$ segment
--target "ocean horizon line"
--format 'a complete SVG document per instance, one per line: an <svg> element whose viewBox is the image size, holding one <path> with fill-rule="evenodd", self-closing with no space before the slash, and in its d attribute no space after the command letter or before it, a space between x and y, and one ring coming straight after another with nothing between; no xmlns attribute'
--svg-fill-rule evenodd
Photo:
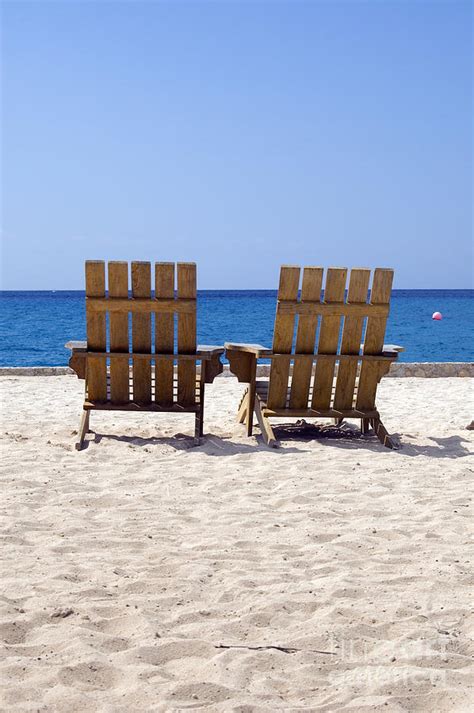
<svg viewBox="0 0 474 713"><path fill-rule="evenodd" d="M16 294L21 293L26 293L30 294L35 293L65 293L69 294L74 293L85 295L85 289L60 289L50 288L48 289L36 289L32 290L16 289L0 289L0 296L4 294L12 293ZM392 288L392 293L403 292L470 292L474 293L474 287L462 288L439 287L433 288L399 288ZM254 293L256 292L275 293L279 292L277 288L198 288L197 293L208 292L250 292Z"/></svg>

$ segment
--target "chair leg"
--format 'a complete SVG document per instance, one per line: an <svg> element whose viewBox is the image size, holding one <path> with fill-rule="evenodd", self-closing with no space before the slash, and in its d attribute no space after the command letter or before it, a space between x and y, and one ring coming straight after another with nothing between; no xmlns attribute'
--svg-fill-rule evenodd
<svg viewBox="0 0 474 713"><path fill-rule="evenodd" d="M242 423L246 422L247 411L248 407L248 388L244 394L241 400L237 416L237 422Z"/></svg>
<svg viewBox="0 0 474 713"><path fill-rule="evenodd" d="M277 447L278 443L268 418L263 414L260 400L257 395L255 406L255 411L265 444L271 447Z"/></svg>
<svg viewBox="0 0 474 713"><path fill-rule="evenodd" d="M333 421L335 426L338 426L342 424L344 420L344 418L334 418Z"/></svg>
<svg viewBox="0 0 474 713"><path fill-rule="evenodd" d="M249 436L251 436L253 431L253 419L255 406L256 390L256 358L254 358L251 366L250 381L248 389L247 406L246 420L247 434Z"/></svg>
<svg viewBox="0 0 474 713"><path fill-rule="evenodd" d="M203 422L201 410L195 413L195 422L194 445L200 445L202 434L203 436Z"/></svg>
<svg viewBox="0 0 474 713"><path fill-rule="evenodd" d="M90 415L90 410L85 410L84 408L82 415L79 430L77 443L75 444L76 450L81 450L84 444L85 436L89 429Z"/></svg>
<svg viewBox="0 0 474 713"><path fill-rule="evenodd" d="M361 431L362 435L366 435L369 432L370 428L370 419L366 418L362 418L364 419L361 419Z"/></svg>
<svg viewBox="0 0 474 713"><path fill-rule="evenodd" d="M204 410L205 388L205 364L204 360L201 364L201 376L199 390L199 409L195 415L195 434L194 439L195 445L200 445L201 439L203 437L204 421Z"/></svg>
<svg viewBox="0 0 474 713"><path fill-rule="evenodd" d="M247 432L247 436L251 436L253 432L253 422L255 403L255 393L252 393L252 389L253 388L249 387L248 401L247 408L245 416L245 420Z"/></svg>
<svg viewBox="0 0 474 713"><path fill-rule="evenodd" d="M383 424L380 419L371 419L372 424L374 431L378 438L381 443L386 447L392 449L396 448L395 444L389 435Z"/></svg>

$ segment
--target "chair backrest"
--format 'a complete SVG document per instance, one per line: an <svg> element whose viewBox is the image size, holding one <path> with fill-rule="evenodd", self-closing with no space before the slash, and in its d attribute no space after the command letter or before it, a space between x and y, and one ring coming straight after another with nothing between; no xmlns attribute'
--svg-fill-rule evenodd
<svg viewBox="0 0 474 713"><path fill-rule="evenodd" d="M153 290L151 280L151 262L131 262L131 280L129 280L129 263L112 261L107 264L107 289L105 261L86 261L87 382L88 400L124 404L128 403L170 405L175 403L184 406L196 403L196 361L192 359L178 359L179 355L191 355L196 353L196 265L192 263L178 263L176 272L177 280L177 292L175 296L175 263L155 263ZM177 379L174 368L174 361L178 362ZM178 331L175 340L175 325Z"/></svg>
<svg viewBox="0 0 474 713"><path fill-rule="evenodd" d="M310 408L320 411L362 409L369 410L374 407L377 384L382 370L387 367L382 354L393 276L392 269L375 269L369 293L371 271L367 269L351 269L346 295L347 268L328 268L323 290L323 267L304 267L301 291L299 293L300 267L283 266L281 270L273 342L273 354L290 355L272 358L267 405L272 409L304 410ZM372 359L359 359L363 355L371 355Z"/></svg>

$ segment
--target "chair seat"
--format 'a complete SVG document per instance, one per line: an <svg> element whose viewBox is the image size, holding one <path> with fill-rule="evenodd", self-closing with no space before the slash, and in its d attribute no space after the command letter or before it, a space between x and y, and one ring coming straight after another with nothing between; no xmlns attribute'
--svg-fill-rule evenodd
<svg viewBox="0 0 474 713"><path fill-rule="evenodd" d="M266 380L256 380L256 392L262 403L262 406L266 408L268 403L269 381L268 379ZM358 381L357 379L354 389L352 404L352 409L356 408L358 385ZM290 377L286 395L286 408L289 408L290 397L291 393L291 377ZM313 384L311 384L308 395L308 400L307 404L310 411L311 407L313 392ZM331 404L333 403L336 387L336 379L334 379L331 394Z"/></svg>

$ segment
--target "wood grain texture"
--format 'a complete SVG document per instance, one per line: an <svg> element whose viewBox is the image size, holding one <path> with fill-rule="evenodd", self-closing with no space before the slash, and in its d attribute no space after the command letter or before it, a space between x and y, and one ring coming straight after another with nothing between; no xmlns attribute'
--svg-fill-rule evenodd
<svg viewBox="0 0 474 713"><path fill-rule="evenodd" d="M308 360L297 360L294 364L291 383L290 408L304 408L308 406L308 402L312 367L312 362ZM314 354L315 344L315 338L318 320L317 313L309 316L300 316L298 322L295 353L302 354ZM320 302L323 276L323 268L317 267L304 267L301 295L301 303Z"/></svg>
<svg viewBox="0 0 474 713"><path fill-rule="evenodd" d="M289 361L281 360L277 357L272 360L270 374L268 403L274 408L283 408L286 404L286 398L289 374ZM293 340L295 318L293 314L288 315L280 314L277 309L274 328L273 343L273 352L285 354L291 353ZM281 266L278 296L278 300L296 300L298 296L298 291L300 275L300 268L293 266Z"/></svg>
<svg viewBox="0 0 474 713"><path fill-rule="evenodd" d="M196 400L196 362L178 361L178 403L184 406L194 404ZM196 312L190 314L178 314L178 353L187 354L196 352ZM177 272L178 298L196 298L196 265L192 263L178 263Z"/></svg>
<svg viewBox="0 0 474 713"><path fill-rule="evenodd" d="M110 399L112 403L118 404L128 402L130 398L129 389L129 335L128 312L109 314L110 344L110 352L122 352L127 356L110 360ZM108 293L110 297L128 297L128 262L110 261L108 265Z"/></svg>
<svg viewBox="0 0 474 713"><path fill-rule="evenodd" d="M164 298L155 299L153 298L136 298L132 299L114 297L110 298L89 298L87 302L88 308L91 313L116 312L127 312L147 314L156 313L188 313L192 314L196 309L195 299L185 299L179 300Z"/></svg>
<svg viewBox="0 0 474 713"><path fill-rule="evenodd" d="M217 357L210 356L206 353L200 355L197 350L195 354L184 354L179 355L175 354L160 354L160 359L168 361L186 360L191 361L206 361L208 365ZM103 357L107 358L111 361L118 359L123 359L124 354L116 352L88 352L87 356ZM152 353L133 352L133 359L139 360L140 359L147 360L153 363L156 359L156 354ZM78 353L76 356L80 358L85 355Z"/></svg>
<svg viewBox="0 0 474 713"><path fill-rule="evenodd" d="M334 402L334 408L346 410L352 408L357 370L357 361L341 361L339 365ZM344 320L340 354L359 355L364 323L364 318L357 316L346 316ZM349 307L367 303L368 292L370 277L370 269L351 269L347 300Z"/></svg>
<svg viewBox="0 0 474 713"><path fill-rule="evenodd" d="M362 363L359 381L357 399L357 408L362 409L374 408L377 386L380 379L387 370L385 362L379 363L371 361L367 361ZM369 355L378 355L382 353L387 317L369 317L367 321L367 327L364 342L363 353ZM389 304L390 300L393 278L393 270L377 268L374 273L370 302L374 304Z"/></svg>
<svg viewBox="0 0 474 713"><path fill-rule="evenodd" d="M105 358L92 357L87 359L87 387L88 399L96 401L107 401L107 367ZM91 314L86 305L87 348L92 351L106 352L106 314ZM86 291L86 297L105 297L105 263L101 261L87 261L85 265Z"/></svg>
<svg viewBox="0 0 474 713"><path fill-rule="evenodd" d="M363 411L355 409L351 409L346 411L342 411L333 409L299 409L270 409L265 407L264 412L266 416L273 417L282 417L286 418L290 417L303 418L330 418L339 420L347 418L372 418L379 415L377 410L371 410Z"/></svg>
<svg viewBox="0 0 474 713"><path fill-rule="evenodd" d="M380 361L391 362L396 361L397 353L392 352L387 354L373 356L369 355L330 354L298 354L294 353L288 354L274 354L267 357L271 360L276 359L295 363L306 362L315 363L319 361L330 361L333 363L340 361L353 361L358 362L367 360L374 361ZM229 350L226 355L233 354ZM240 354L244 355L247 354L243 352Z"/></svg>
<svg viewBox="0 0 474 713"><path fill-rule="evenodd" d="M155 364L155 402L162 404L173 404L173 361L168 359L161 359L157 358ZM175 318L173 313L169 314L156 314L155 321L155 354L174 354L174 334L175 328L174 324ZM174 286L175 264L167 262L155 263L155 296L161 298L174 298Z"/></svg>
<svg viewBox="0 0 474 713"><path fill-rule="evenodd" d="M387 305L382 304L378 305L372 304L367 304L363 305L357 304L350 305L346 303L338 303L328 304L322 302L318 304L305 303L296 301L286 301L278 303L278 312L282 315L289 315L310 316L315 315L340 317L347 316L388 316L389 309Z"/></svg>
<svg viewBox="0 0 474 713"><path fill-rule="evenodd" d="M314 372L314 384L312 400L312 408L318 410L326 410L330 408L330 404L334 373L334 364L325 360L317 362ZM337 316L322 316L318 347L318 353L327 354L337 354L341 318ZM347 273L347 268L329 268L327 272L324 299L324 303L344 302Z"/></svg>
<svg viewBox="0 0 474 713"><path fill-rule="evenodd" d="M255 412L262 435L265 444L269 447L277 447L278 443L271 425L268 419L268 417L264 416L263 410L263 406L258 396L256 396L255 407Z"/></svg>
<svg viewBox="0 0 474 713"><path fill-rule="evenodd" d="M148 360L133 359L133 400L140 404L149 404L151 400L151 364ZM132 351L151 353L151 314L133 313L132 318ZM132 262L131 266L132 284L132 297L151 298L151 267L149 262Z"/></svg>

